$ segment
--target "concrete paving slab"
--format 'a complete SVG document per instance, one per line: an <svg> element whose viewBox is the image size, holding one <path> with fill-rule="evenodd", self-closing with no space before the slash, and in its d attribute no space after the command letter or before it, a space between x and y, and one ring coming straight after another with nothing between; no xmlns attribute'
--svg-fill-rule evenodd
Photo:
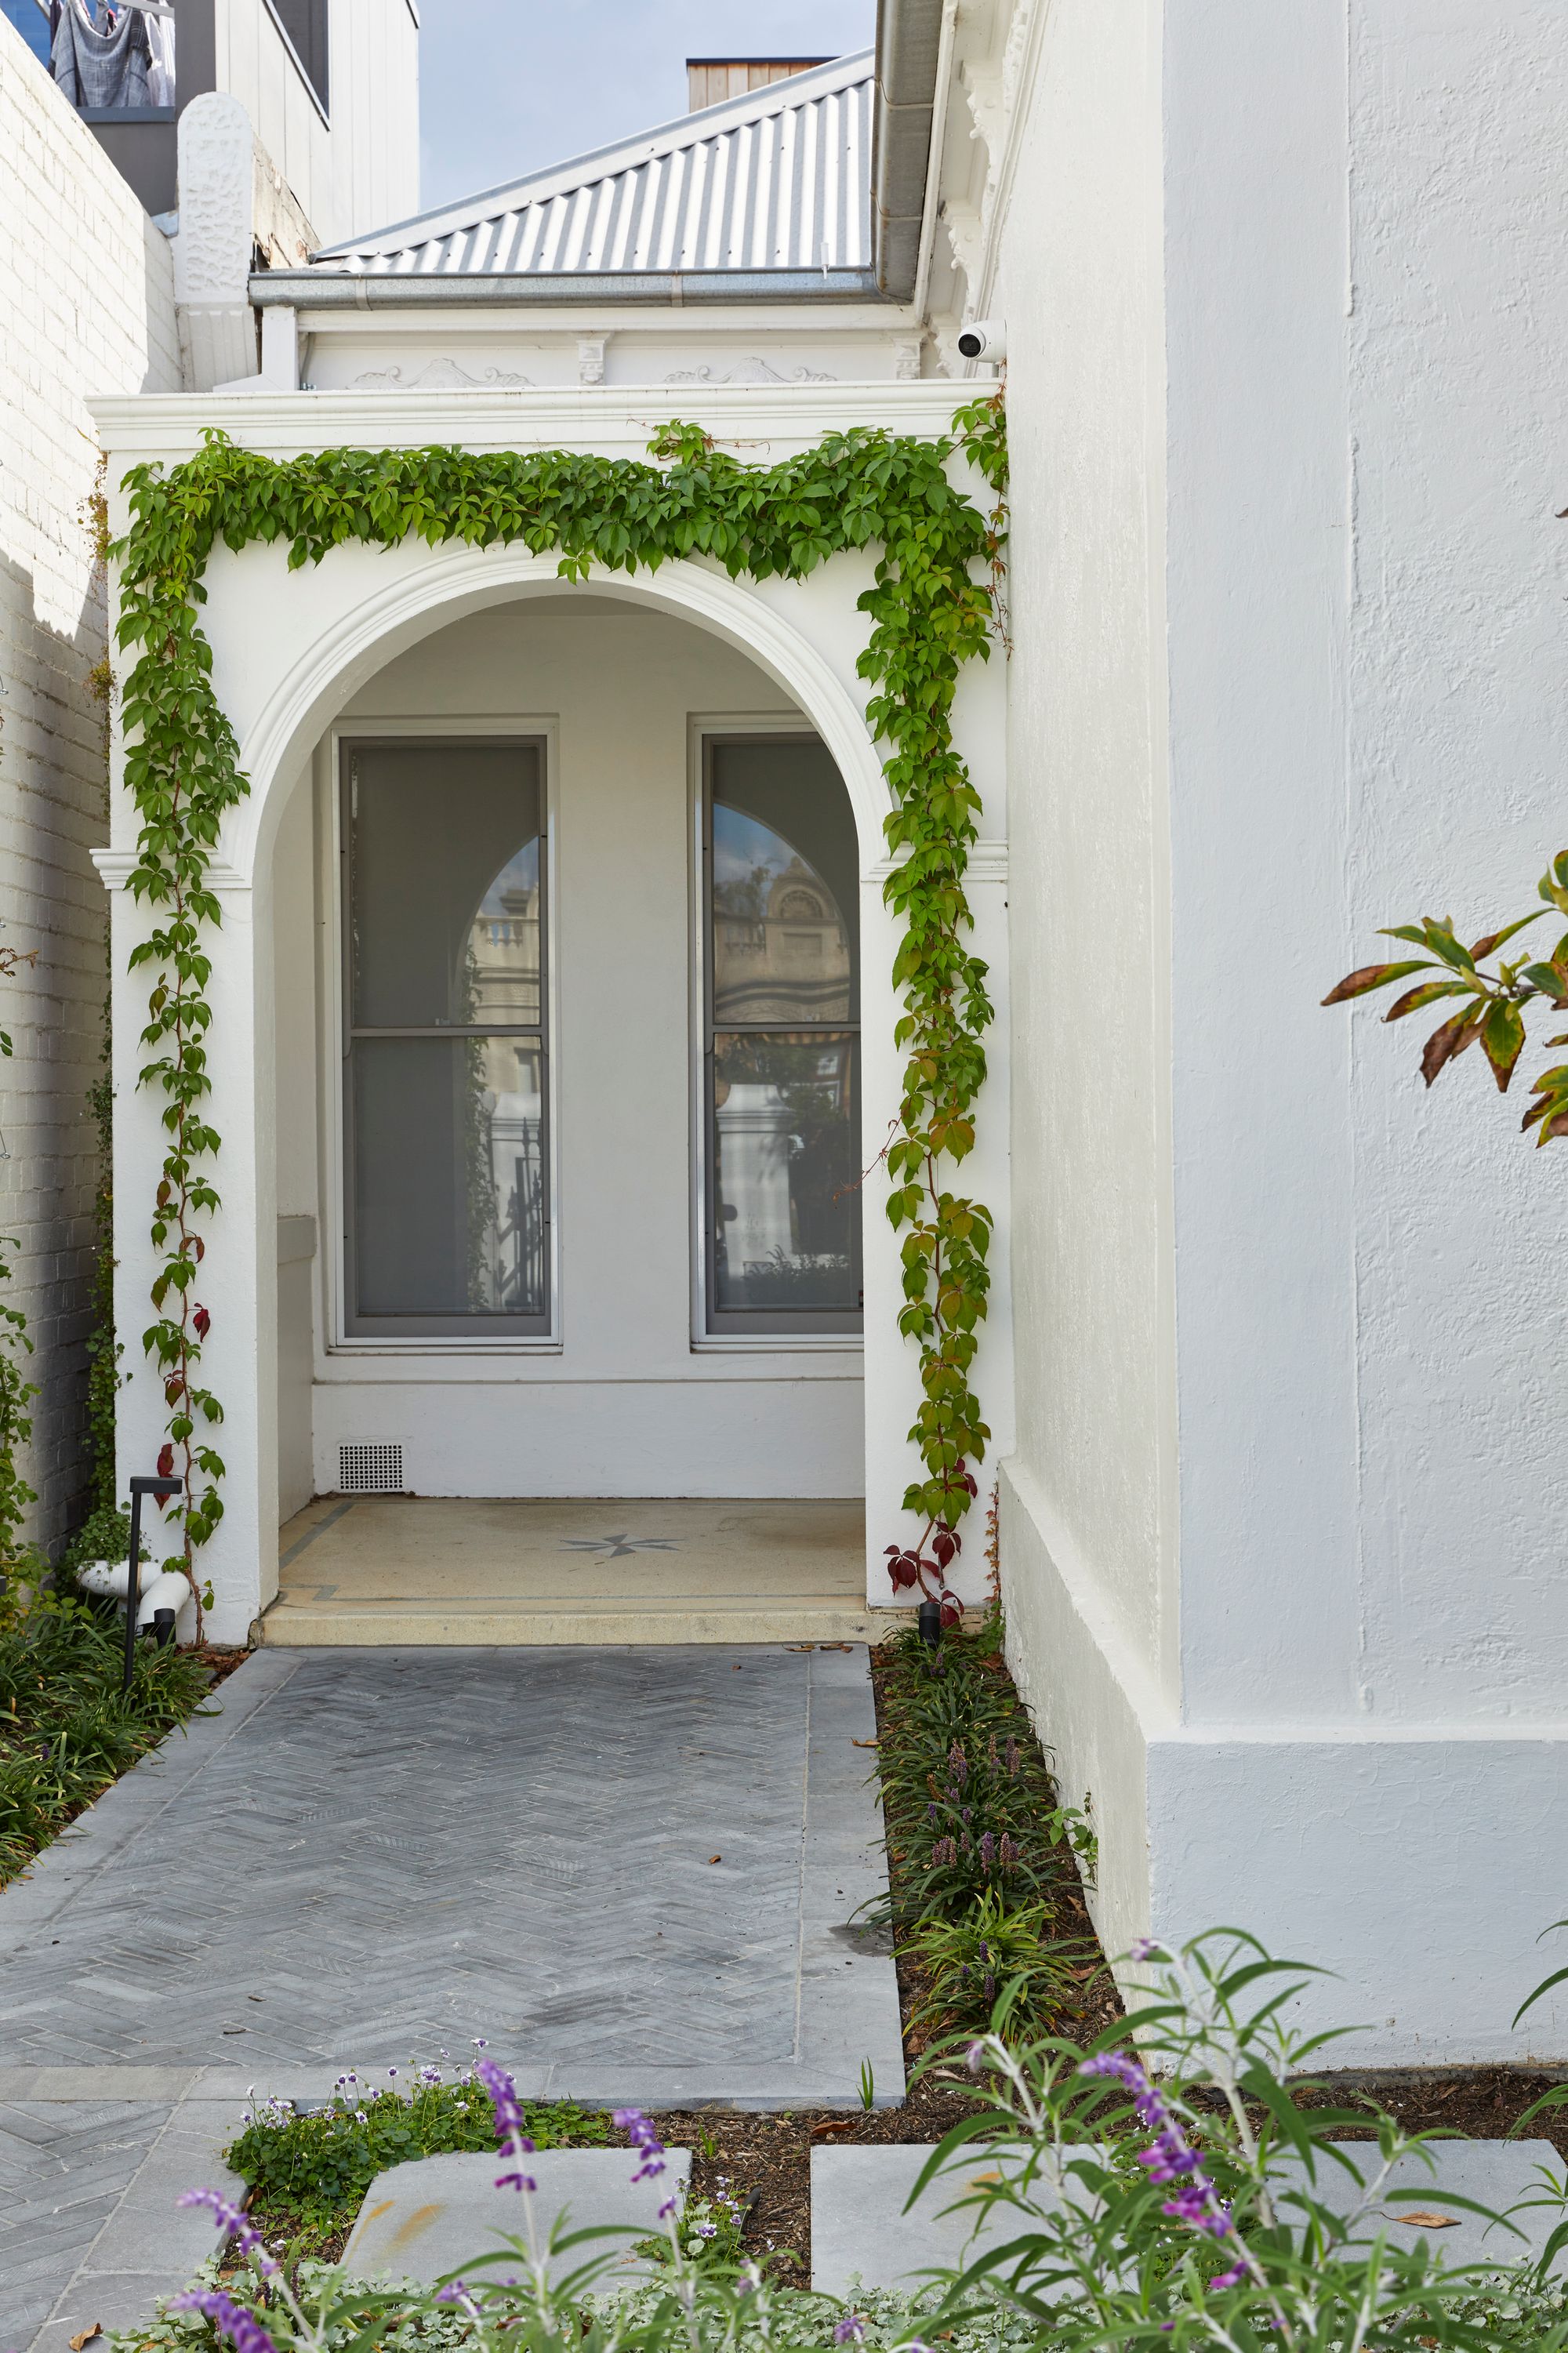
<svg viewBox="0 0 1568 2353"><path fill-rule="evenodd" d="M1398 2243L1426 2238L1448 2266L1495 2262L1503 2265L1538 2256L1554 2227L1568 2217L1568 2206L1553 2199L1549 2182L1563 2183L1564 2166L1552 2144L1543 2140L1479 2140L1458 2138L1430 2145L1431 2166L1419 2153L1402 2159L1389 2179L1388 2195L1381 2196L1368 2217L1368 2230L1384 2226ZM1311 2194L1337 2212L1349 2213L1365 2191L1331 2160L1320 2166ZM1343 2150L1368 2186L1375 2179L1379 2158L1375 2144L1344 2143ZM1493 2225L1447 2200L1468 2199L1499 2213L1511 2212L1513 2230ZM1300 2165L1282 2158L1279 2169L1282 2184L1301 2180ZM1443 2218L1427 2227L1426 2217Z"/></svg>
<svg viewBox="0 0 1568 2353"><path fill-rule="evenodd" d="M344 2264L363 2279L409 2277L428 2284L494 2251L507 2237L526 2235L522 2200L518 2191L495 2188L497 2160L490 2156L448 2155L424 2158L390 2168L373 2182L345 2251ZM546 2150L528 2159L528 2170L538 2186L532 2203L541 2244L554 2229L612 2228L618 2235L568 2251L551 2267L554 2278L606 2252L616 2256L615 2270L600 2285L606 2289L647 2276L648 2268L627 2252L636 2240L661 2231L658 2210L671 2195L683 2196L689 2179L690 2150L671 2148L664 2174L633 2184L634 2153L620 2148ZM477 2278L505 2278L506 2264L475 2272Z"/></svg>
<svg viewBox="0 0 1568 2353"><path fill-rule="evenodd" d="M978 2207L963 2204L995 2179L995 2168L977 2151L930 2183L911 2212L903 2211L931 2147L896 2145L820 2148L812 2152L813 2286L840 2297L849 2295L854 2278L866 2286L912 2287L931 2266L958 2266L1026 2232L1028 2224L1016 2210L997 2210L977 2228ZM1380 2200L1367 2218L1367 2233L1384 2226L1395 2241L1426 2239L1449 2267L1495 2263L1501 2266L1536 2256L1567 2211L1561 2202L1529 2205L1544 2195L1543 2176L1562 2185L1564 2163L1547 2141L1456 2141L1433 2144L1431 2168L1418 2154L1401 2160ZM1321 2164L1311 2193L1336 2211L1348 2214L1364 2195L1361 2186L1331 2159ZM1344 2149L1369 2184L1375 2177L1376 2144L1347 2143ZM1510 2210L1518 2235L1445 2200L1468 2199L1499 2213ZM1291 2158L1279 2168L1283 2192L1303 2180L1300 2165ZM1048 2211L1056 2202L1043 2186L1036 2187L1037 2203Z"/></svg>
<svg viewBox="0 0 1568 2353"><path fill-rule="evenodd" d="M994 2170L983 2154L973 2153L953 2171L930 2185L911 2213L903 2211L932 2148L928 2145L893 2144L817 2148L811 2155L812 2286L825 2293L848 2298L857 2281L863 2286L915 2288L921 2274L936 2266L956 2266L1019 2233L1019 2223L1013 2216L998 2217L977 2233L975 2207L959 2207Z"/></svg>

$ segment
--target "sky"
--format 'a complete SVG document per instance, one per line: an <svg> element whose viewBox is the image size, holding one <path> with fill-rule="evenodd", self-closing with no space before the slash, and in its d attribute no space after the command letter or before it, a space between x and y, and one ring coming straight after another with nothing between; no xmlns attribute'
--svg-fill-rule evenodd
<svg viewBox="0 0 1568 2353"><path fill-rule="evenodd" d="M871 44L876 0L423 0L421 41L422 209L442 205L687 112L685 56L837 55Z"/></svg>

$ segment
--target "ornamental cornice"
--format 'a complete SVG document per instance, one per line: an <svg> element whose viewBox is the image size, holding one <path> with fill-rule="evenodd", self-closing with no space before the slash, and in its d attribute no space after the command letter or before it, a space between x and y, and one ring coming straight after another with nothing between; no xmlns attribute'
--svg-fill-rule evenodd
<svg viewBox="0 0 1568 2353"><path fill-rule="evenodd" d="M141 861L137 850L108 847L92 848L89 853L106 890L111 892L126 890L131 876ZM231 865L216 858L207 864L203 878L204 887L221 892L248 893L253 886L249 879Z"/></svg>
<svg viewBox="0 0 1568 2353"><path fill-rule="evenodd" d="M216 427L238 445L280 458L327 448L406 448L451 443L476 450L575 448L643 458L652 434L673 417L696 423L755 462L766 462L770 444L805 448L849 427L877 427L922 438L947 433L969 387L944 378L910 382L639 386L356 388L340 391L106 396L88 404L105 448L122 461L146 458L179 461L199 448L204 432Z"/></svg>

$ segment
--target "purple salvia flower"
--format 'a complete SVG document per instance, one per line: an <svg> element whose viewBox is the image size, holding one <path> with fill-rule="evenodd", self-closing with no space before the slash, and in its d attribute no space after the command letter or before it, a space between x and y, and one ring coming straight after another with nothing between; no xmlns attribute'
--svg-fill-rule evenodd
<svg viewBox="0 0 1568 2353"><path fill-rule="evenodd" d="M994 1834L990 1830L986 1830L982 1836L981 1844L981 1855L984 1867L988 1870L992 1867L995 1858L995 1840Z"/></svg>
<svg viewBox="0 0 1568 2353"><path fill-rule="evenodd" d="M650 2119L640 2110L628 2107L613 2111L613 2121L616 2126L626 2131L633 2148L642 2161L631 2178L632 2182L655 2178L665 2170L665 2148Z"/></svg>
<svg viewBox="0 0 1568 2353"><path fill-rule="evenodd" d="M218 2290L188 2291L171 2299L171 2309L198 2311L210 2319L220 2332L228 2336L237 2353L278 2353L272 2338L250 2313L244 2310L226 2294Z"/></svg>
<svg viewBox="0 0 1568 2353"><path fill-rule="evenodd" d="M254 2257L258 2268L264 2276L275 2275L280 2267L267 2252L259 2231L240 2209L215 2189L193 2189L182 2194L176 2201L181 2208L206 2207L211 2211L216 2227L225 2238L233 2237L242 2256Z"/></svg>
<svg viewBox="0 0 1568 2353"><path fill-rule="evenodd" d="M949 1768L956 1783L961 1787L967 1778L969 1768L966 1756L961 1745L955 1740L951 1746L949 1757Z"/></svg>
<svg viewBox="0 0 1568 2353"><path fill-rule="evenodd" d="M859 2345L864 2342L867 2326L864 2316L855 2312L848 2312L837 2325L834 2331L835 2346Z"/></svg>
<svg viewBox="0 0 1568 2353"><path fill-rule="evenodd" d="M525 2118L517 2096L514 2080L509 2073L489 2060L479 2060L474 2071L492 2102L497 2139L510 2162L510 2169L496 2179L495 2186L511 2188L531 2195L538 2185L523 2166L523 2158L535 2152L535 2142L524 2132Z"/></svg>
<svg viewBox="0 0 1568 2353"><path fill-rule="evenodd" d="M1244 2263L1238 2263L1227 2270L1212 2277L1207 2284L1211 2292L1224 2290L1239 2284L1246 2275L1246 2267Z"/></svg>
<svg viewBox="0 0 1568 2353"><path fill-rule="evenodd" d="M1135 2113L1154 2136L1151 2146L1138 2154L1138 2162L1146 2168L1151 2184L1181 2183L1174 2195L1163 2202L1162 2211L1172 2219L1220 2239L1232 2233L1231 2221L1201 2162L1163 2097L1139 2063L1122 2053L1110 2052L1083 2063L1079 2071L1084 2076L1113 2077L1132 2094Z"/></svg>
<svg viewBox="0 0 1568 2353"><path fill-rule="evenodd" d="M966 2055L966 2064L969 2072L973 2074L978 2074L984 2063L984 2044L977 2039L970 2044Z"/></svg>

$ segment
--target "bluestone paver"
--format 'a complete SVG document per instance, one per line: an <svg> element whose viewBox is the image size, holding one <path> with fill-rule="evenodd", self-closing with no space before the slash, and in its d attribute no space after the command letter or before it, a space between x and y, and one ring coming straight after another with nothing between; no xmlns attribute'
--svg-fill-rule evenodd
<svg viewBox="0 0 1568 2353"><path fill-rule="evenodd" d="M0 2098L23 2116L60 2108L63 2147L94 2111L110 2138L37 2245L27 2297L0 2344L26 2344L37 2313L77 2308L72 2280L153 2145L187 2109L221 2147L250 2085L287 2097L322 2097L350 2066L363 2077L450 2054L455 2067L481 2036L526 2093L639 2105L858 2104L860 2063L871 2062L879 2105L902 2098L904 2081L894 1968L882 1942L851 1925L859 1907L886 1889L879 1818L861 1746L875 1736L866 1650L595 1648L258 1651L216 1694L216 1713L163 1744L0 1895ZM15 2134L0 2146L21 2208L52 2197L61 2162Z"/></svg>

